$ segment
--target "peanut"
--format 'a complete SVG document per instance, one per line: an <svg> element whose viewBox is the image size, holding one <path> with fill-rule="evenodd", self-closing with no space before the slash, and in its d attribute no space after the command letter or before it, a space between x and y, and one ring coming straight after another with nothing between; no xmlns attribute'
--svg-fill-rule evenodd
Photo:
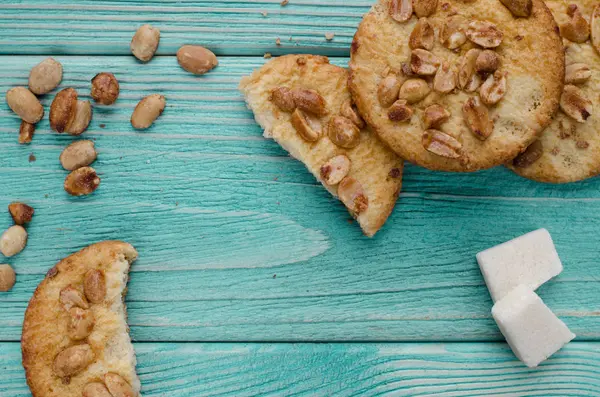
<svg viewBox="0 0 600 397"><path fill-rule="evenodd" d="M325 163L320 169L320 174L323 181L328 185L332 186L337 184L343 179L347 176L350 171L351 165L351 161L347 156L343 155L339 155L332 158Z"/></svg>
<svg viewBox="0 0 600 397"><path fill-rule="evenodd" d="M86 272L84 279L84 292L86 297L90 302L95 303L99 303L103 301L106 295L106 282L104 273L100 270L93 269Z"/></svg>
<svg viewBox="0 0 600 397"><path fill-rule="evenodd" d="M23 120L20 126L18 142L21 144L28 144L32 141L35 130L35 124L32 124L27 122Z"/></svg>
<svg viewBox="0 0 600 397"><path fill-rule="evenodd" d="M59 296L59 301L67 312L73 307L80 307L78 308L88 309L89 305L82 293L77 289L70 285L61 290Z"/></svg>
<svg viewBox="0 0 600 397"><path fill-rule="evenodd" d="M305 141L310 142L314 142L318 141L321 136L321 130L318 124L318 120L313 122L310 116L300 109L296 109L292 114L291 121L292 126L294 127L296 131Z"/></svg>
<svg viewBox="0 0 600 397"><path fill-rule="evenodd" d="M438 104L433 104L426 108L423 114L423 122L425 129L436 129L440 127L440 125L447 121L451 115L449 111L442 106Z"/></svg>
<svg viewBox="0 0 600 397"><path fill-rule="evenodd" d="M129 383L125 379L119 375L115 373L108 373L104 376L104 380L108 390L113 397L136 397L134 393L133 389Z"/></svg>
<svg viewBox="0 0 600 397"><path fill-rule="evenodd" d="M293 96L290 89L286 87L278 87L271 91L270 101L272 102L281 110L289 113L294 111L296 107Z"/></svg>
<svg viewBox="0 0 600 397"><path fill-rule="evenodd" d="M15 87L7 91L6 98L7 103L13 112L17 114L22 120L32 124L35 124L41 120L44 114L44 110L41 104L34 94L25 87Z"/></svg>
<svg viewBox="0 0 600 397"><path fill-rule="evenodd" d="M342 105L340 110L340 114L344 117L349 119L359 128L365 128L365 123L359 114L356 108L353 104L351 99L347 99Z"/></svg>
<svg viewBox="0 0 600 397"><path fill-rule="evenodd" d="M97 159L97 154L95 150L93 141L87 140L81 140L72 143L64 149L60 156L60 162L64 169L69 171L73 171L79 168L92 164Z"/></svg>
<svg viewBox="0 0 600 397"><path fill-rule="evenodd" d="M25 248L27 241L28 236L26 231L23 227L19 225L15 225L7 229L0 237L0 251L3 255L7 257L11 257L16 255L21 252Z"/></svg>
<svg viewBox="0 0 600 397"><path fill-rule="evenodd" d="M157 118L161 115L164 110L166 105L166 101L164 96L159 94L153 94L148 96L147 96L140 101L135 108L131 118L131 123L134 128L139 129L146 129L150 127Z"/></svg>
<svg viewBox="0 0 600 397"><path fill-rule="evenodd" d="M410 60L411 68L413 72L419 75L433 75L436 73L439 66L441 62L439 58L432 53L426 50L420 49L416 49L412 51Z"/></svg>
<svg viewBox="0 0 600 397"><path fill-rule="evenodd" d="M111 105L116 101L119 95L119 83L115 76L111 73L104 72L96 75L92 80L91 97L97 102L104 105Z"/></svg>
<svg viewBox="0 0 600 397"><path fill-rule="evenodd" d="M386 108L390 106L398 99L398 95L403 81L401 81L396 74L391 73L382 79L378 87L378 98L381 105Z"/></svg>
<svg viewBox="0 0 600 397"><path fill-rule="evenodd" d="M339 147L350 149L356 147L360 142L360 130L352 121L342 116L336 116L332 118L331 117L328 128L328 135L330 140Z"/></svg>
<svg viewBox="0 0 600 397"><path fill-rule="evenodd" d="M339 183L337 192L339 197L342 202L354 215L358 215L368 209L369 201L360 182L351 177L346 177Z"/></svg>
<svg viewBox="0 0 600 397"><path fill-rule="evenodd" d="M295 89L291 90L291 94L294 100L296 107L302 110L313 114L317 116L323 116L328 113L327 109L327 105L325 100L317 91L310 89Z"/></svg>
<svg viewBox="0 0 600 397"><path fill-rule="evenodd" d="M8 205L8 209L14 222L18 225L22 225L31 221L34 214L34 209L30 206L20 202L14 202Z"/></svg>
<svg viewBox="0 0 600 397"><path fill-rule="evenodd" d="M75 116L66 128L66 132L72 135L79 135L83 133L88 127L92 117L92 107L90 101L86 101L78 100L76 103L75 112Z"/></svg>
<svg viewBox="0 0 600 397"><path fill-rule="evenodd" d="M413 12L413 7L412 0L391 0L389 10L389 14L395 21L400 22L405 22L409 20L412 16Z"/></svg>
<svg viewBox="0 0 600 397"><path fill-rule="evenodd" d="M218 64L217 58L213 52L201 46L191 45L183 45L177 52L177 59L181 67L185 70L196 75L201 75L206 73L216 67Z"/></svg>
<svg viewBox="0 0 600 397"><path fill-rule="evenodd" d="M443 157L453 159L461 157L462 144L449 134L434 129L430 129L425 131L422 137L422 143L424 148L431 153Z"/></svg>
<svg viewBox="0 0 600 397"><path fill-rule="evenodd" d="M85 310L81 308L77 307L73 307L68 311L70 316L69 321L67 328L67 333L70 339L78 341L87 338L91 333L93 329L95 321L93 314L91 310Z"/></svg>
<svg viewBox="0 0 600 397"><path fill-rule="evenodd" d="M411 107L409 107L405 99L399 99L389 108L388 113L388 119L392 121L399 122L406 122L410 121L412 117L414 112Z"/></svg>
<svg viewBox="0 0 600 397"><path fill-rule="evenodd" d="M402 86L399 93L399 99L404 99L410 104L416 103L424 99L431 91L430 87L425 80L419 79L408 79Z"/></svg>
<svg viewBox="0 0 600 397"><path fill-rule="evenodd" d="M70 347L62 351L56 357L53 364L53 370L56 375L62 378L70 377L82 371L94 361L95 356L89 344L83 344Z"/></svg>
<svg viewBox="0 0 600 397"><path fill-rule="evenodd" d="M434 13L437 10L438 0L413 0L413 6L414 12L418 18L427 17Z"/></svg>
<svg viewBox="0 0 600 397"><path fill-rule="evenodd" d="M466 34L468 39L484 48L494 48L499 46L503 39L503 32L499 30L495 24L485 21L474 21L469 24Z"/></svg>
<svg viewBox="0 0 600 397"><path fill-rule="evenodd" d="M475 62L475 70L480 73L493 73L499 68L500 64L500 58L497 53L491 50L483 50L478 56Z"/></svg>
<svg viewBox="0 0 600 397"><path fill-rule="evenodd" d="M99 382L94 382L86 385L83 390L82 397L113 397L109 392L105 385Z"/></svg>
<svg viewBox="0 0 600 397"><path fill-rule="evenodd" d="M29 75L29 88L35 95L43 95L55 89L61 82L63 74L63 68L61 63L52 58L48 58L43 61L32 68Z"/></svg>
<svg viewBox="0 0 600 397"><path fill-rule="evenodd" d="M426 50L432 50L434 43L434 30L432 26L427 19L423 17L419 19L410 35L409 40L409 48L414 49L422 48Z"/></svg>
<svg viewBox="0 0 600 397"><path fill-rule="evenodd" d="M160 39L160 30L148 24L147 24L140 27L133 36L130 46L132 54L138 59L143 62L147 62L151 60L155 53L159 45Z"/></svg>
<svg viewBox="0 0 600 397"><path fill-rule="evenodd" d="M12 289L16 281L16 275L13 269L10 265L6 264L0 264L0 292L6 292Z"/></svg>
<svg viewBox="0 0 600 397"><path fill-rule="evenodd" d="M71 88L67 88L60 91L55 97L51 105L50 112L50 124L52 129L60 133L66 132L72 135L78 135L82 133L87 129L92 117L92 109L90 101L82 101L78 100L78 95L75 89Z"/></svg>
<svg viewBox="0 0 600 397"><path fill-rule="evenodd" d="M81 167L69 174L65 179L64 186L65 191L71 195L76 196L88 195L94 192L99 186L101 181L92 167Z"/></svg>

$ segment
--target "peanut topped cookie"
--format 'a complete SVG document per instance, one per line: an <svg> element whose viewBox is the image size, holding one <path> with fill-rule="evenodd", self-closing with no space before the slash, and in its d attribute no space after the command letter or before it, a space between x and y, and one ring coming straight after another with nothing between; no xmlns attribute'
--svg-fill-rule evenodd
<svg viewBox="0 0 600 397"><path fill-rule="evenodd" d="M591 0L571 1L552 0L546 2L559 25L565 48L566 63L565 88L560 103L560 110L550 125L543 133L540 139L530 146L528 150L514 160L509 166L518 174L537 181L553 183L564 183L582 180L600 174L600 98L598 92L600 85L600 3Z"/></svg>
<svg viewBox="0 0 600 397"><path fill-rule="evenodd" d="M263 128L265 137L272 138L294 157L304 163L308 169L324 186L328 191L340 200L357 220L365 234L371 237L382 227L394 207L401 187L403 166L403 161L380 141L364 124L353 105L348 87L348 73L345 69L330 64L327 57L307 55L289 55L274 59L252 74L242 79L240 88L257 121Z"/></svg>
<svg viewBox="0 0 600 397"><path fill-rule="evenodd" d="M390 147L407 160L430 169L450 171L474 171L499 165L513 158L533 142L550 121L558 106L564 78L564 61L563 50L557 27L550 12L541 0L481 0L469 1L435 0L379 0L364 18L355 36L352 46L350 87L360 113Z"/></svg>

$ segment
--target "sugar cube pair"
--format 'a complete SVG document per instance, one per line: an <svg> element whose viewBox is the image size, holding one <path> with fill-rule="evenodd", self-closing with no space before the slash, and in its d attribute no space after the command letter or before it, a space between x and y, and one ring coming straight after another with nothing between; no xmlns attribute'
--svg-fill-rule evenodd
<svg viewBox="0 0 600 397"><path fill-rule="evenodd" d="M565 324L549 309L534 291L546 282L562 272L563 267L549 232L543 228L477 254L477 259L486 283L495 304L492 309L492 315L516 356L529 367L535 367L560 349L575 337Z"/></svg>

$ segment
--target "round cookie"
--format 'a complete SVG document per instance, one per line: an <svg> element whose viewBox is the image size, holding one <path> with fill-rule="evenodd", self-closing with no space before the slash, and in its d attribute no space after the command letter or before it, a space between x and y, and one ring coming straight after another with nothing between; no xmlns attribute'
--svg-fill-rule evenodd
<svg viewBox="0 0 600 397"><path fill-rule="evenodd" d="M547 3L561 29L565 48L566 66L565 89L561 102L561 108L540 138L524 153L516 158L508 167L523 177L542 182L555 183L565 183L579 181L600 174L600 106L598 91L600 83L600 3L588 0L574 1L551 0ZM593 20L595 25L590 39L589 34ZM591 18L594 13L597 18ZM596 42L595 49L592 41Z"/></svg>
<svg viewBox="0 0 600 397"><path fill-rule="evenodd" d="M508 162L530 145L549 123L558 106L564 78L564 62L563 49L557 26L550 12L541 0L503 0L507 6L496 0L455 1L448 0L380 0L363 19L352 44L351 77L350 87L359 110L364 118L390 147L406 160L433 170L466 172L488 168Z"/></svg>

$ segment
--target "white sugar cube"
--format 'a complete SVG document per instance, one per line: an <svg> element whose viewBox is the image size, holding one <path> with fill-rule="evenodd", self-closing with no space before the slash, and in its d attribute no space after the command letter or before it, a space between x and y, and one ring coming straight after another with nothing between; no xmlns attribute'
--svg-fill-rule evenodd
<svg viewBox="0 0 600 397"><path fill-rule="evenodd" d="M493 306L492 314L502 333L517 357L530 368L537 366L576 337L568 328L543 302L537 294L524 285L519 285Z"/></svg>
<svg viewBox="0 0 600 397"><path fill-rule="evenodd" d="M528 286L533 291L549 280L562 272L563 267L549 232L545 229L540 229L477 254L477 260L486 283L494 302L501 299L514 288L521 284Z"/></svg>

